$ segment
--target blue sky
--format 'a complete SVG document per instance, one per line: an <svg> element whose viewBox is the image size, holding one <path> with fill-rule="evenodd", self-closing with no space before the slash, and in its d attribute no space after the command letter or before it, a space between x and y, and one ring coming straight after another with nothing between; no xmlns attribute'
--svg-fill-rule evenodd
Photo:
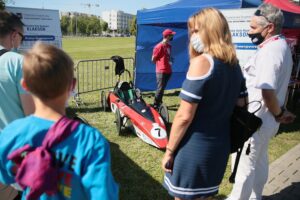
<svg viewBox="0 0 300 200"><path fill-rule="evenodd" d="M6 6L21 7L41 8L48 9L57 9L61 11L74 11L99 15L101 15L101 11L114 9L117 10L121 10L127 13L136 14L136 11L145 8L150 9L148 8L153 8L161 6L166 4L175 2L177 0L8 0ZM90 6L87 5L90 4Z"/></svg>

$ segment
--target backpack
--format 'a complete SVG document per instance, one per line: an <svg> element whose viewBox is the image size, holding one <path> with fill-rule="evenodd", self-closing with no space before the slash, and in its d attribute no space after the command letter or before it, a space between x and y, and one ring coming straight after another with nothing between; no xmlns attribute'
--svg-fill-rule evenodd
<svg viewBox="0 0 300 200"><path fill-rule="evenodd" d="M1 56L7 52L9 51L5 49L1 49L0 52L0 56Z"/></svg>
<svg viewBox="0 0 300 200"><path fill-rule="evenodd" d="M13 161L16 165L16 174L15 179L22 189L25 189L26 187L30 188L30 192L26 197L26 199L34 200L40 198L38 197L44 193L48 195L52 195L58 192L58 175L59 167L55 165L55 155L51 152L51 148L61 142L65 139L77 128L80 123L79 121L68 119L67 117L63 116L50 128L44 138L41 146L37 147L32 147L28 144L14 151L8 155L8 159Z"/></svg>

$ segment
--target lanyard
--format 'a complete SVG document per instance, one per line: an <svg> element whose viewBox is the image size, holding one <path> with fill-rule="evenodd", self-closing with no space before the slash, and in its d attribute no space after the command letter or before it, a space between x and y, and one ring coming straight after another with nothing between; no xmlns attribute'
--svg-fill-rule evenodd
<svg viewBox="0 0 300 200"><path fill-rule="evenodd" d="M280 39L284 39L284 36L280 35L275 35L277 36L274 36L270 38L266 41L264 42L260 45L259 44L259 48L264 48L262 47L269 43Z"/></svg>

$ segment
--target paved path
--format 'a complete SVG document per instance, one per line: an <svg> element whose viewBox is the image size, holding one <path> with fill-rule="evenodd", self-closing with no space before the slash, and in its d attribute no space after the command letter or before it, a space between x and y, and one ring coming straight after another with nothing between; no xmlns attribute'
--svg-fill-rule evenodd
<svg viewBox="0 0 300 200"><path fill-rule="evenodd" d="M300 200L300 144L297 145L271 164L269 168L269 178L263 192L264 197L263 200Z"/></svg>

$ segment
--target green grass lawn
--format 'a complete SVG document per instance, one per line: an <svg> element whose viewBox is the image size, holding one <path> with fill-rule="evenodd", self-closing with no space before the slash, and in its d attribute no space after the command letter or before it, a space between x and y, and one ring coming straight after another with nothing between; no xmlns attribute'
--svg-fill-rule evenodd
<svg viewBox="0 0 300 200"><path fill-rule="evenodd" d="M69 37L63 39L63 49L67 51L72 57L76 61L83 59L90 59L109 58L114 55L118 55L124 57L134 57L135 46L134 45L135 41L135 37L128 37L106 38L86 38L88 37L80 38Z"/></svg>
<svg viewBox="0 0 300 200"><path fill-rule="evenodd" d="M100 92L93 92L81 96L85 104L77 109L74 102L70 102L70 107L80 115L88 120L90 124L99 129L110 142L111 146L113 174L120 185L120 199L125 200L164 200L171 199L161 185L163 174L160 165L163 152L143 142L136 136L128 131L118 137L114 122L114 115L110 112L103 112L99 106ZM134 45L135 39L133 38L71 38L63 39L63 47L65 51L69 53L74 60L87 59L109 58L113 55L119 55L125 57L134 57ZM287 126L282 126L278 136L273 139L270 144L270 162L281 156L291 148L300 142L300 122L299 117L294 124ZM178 90L169 90L164 97L164 102L168 105L171 122L179 105ZM222 199L230 192L232 185L228 183L229 171L229 164L225 176L222 183L218 199ZM144 95L144 99L148 102L152 102L154 93L146 93L149 95ZM300 114L298 109L296 113Z"/></svg>

